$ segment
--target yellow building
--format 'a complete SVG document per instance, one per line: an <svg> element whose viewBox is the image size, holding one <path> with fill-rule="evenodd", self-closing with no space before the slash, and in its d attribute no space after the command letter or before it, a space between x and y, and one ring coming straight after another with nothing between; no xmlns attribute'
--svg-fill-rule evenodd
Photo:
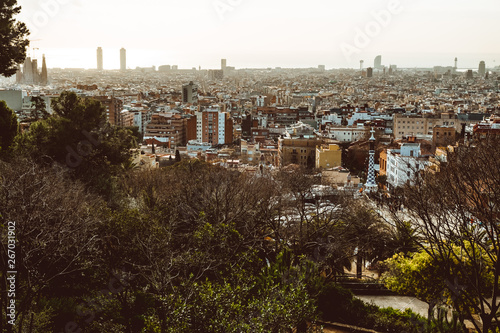
<svg viewBox="0 0 500 333"><path fill-rule="evenodd" d="M338 145L334 144L330 144L328 145L316 146L316 155L315 168L321 168L325 169L334 167L341 166L342 156L342 150Z"/></svg>
<svg viewBox="0 0 500 333"><path fill-rule="evenodd" d="M322 141L318 139L313 138L309 139L303 138L297 139L279 139L279 149L280 165L281 167L285 166L289 164L297 164L309 168L313 168L315 159L316 146L321 145Z"/></svg>

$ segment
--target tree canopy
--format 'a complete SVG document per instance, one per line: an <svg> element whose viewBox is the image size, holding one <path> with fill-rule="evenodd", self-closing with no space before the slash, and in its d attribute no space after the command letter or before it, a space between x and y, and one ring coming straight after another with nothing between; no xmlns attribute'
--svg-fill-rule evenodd
<svg viewBox="0 0 500 333"><path fill-rule="evenodd" d="M14 111L8 107L5 101L0 101L0 153L8 151L12 144L18 132L19 127L17 117Z"/></svg>
<svg viewBox="0 0 500 333"><path fill-rule="evenodd" d="M15 74L17 70L17 65L23 62L26 56L26 49L29 44L29 40L27 38L29 31L24 23L16 21L14 17L19 13L21 9L16 0L3 0L0 4L0 75L9 77Z"/></svg>
<svg viewBox="0 0 500 333"><path fill-rule="evenodd" d="M109 184L109 178L119 173L125 165L129 165L132 157L132 148L136 148L136 142L131 131L123 128L113 127L106 122L106 110L99 101L93 99L81 97L72 92L62 92L60 97L52 100L52 107L54 114L46 119L33 123L28 131L19 136L17 140L17 147L19 152L29 156L40 162L54 161L72 168L73 172L76 177L105 191Z"/></svg>

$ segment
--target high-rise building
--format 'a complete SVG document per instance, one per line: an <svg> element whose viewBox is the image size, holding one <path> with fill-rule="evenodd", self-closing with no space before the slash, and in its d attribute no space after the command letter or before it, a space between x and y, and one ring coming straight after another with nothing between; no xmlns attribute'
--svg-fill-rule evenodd
<svg viewBox="0 0 500 333"><path fill-rule="evenodd" d="M486 69L484 60L483 62L482 60L479 64L478 73L480 76L484 76L486 73Z"/></svg>
<svg viewBox="0 0 500 333"><path fill-rule="evenodd" d="M196 112L197 128L197 139L204 143L209 143L213 145L221 144L232 143L233 139L233 123L229 113L220 111L220 107L216 106L205 109L201 112Z"/></svg>
<svg viewBox="0 0 500 333"><path fill-rule="evenodd" d="M466 75L466 79L473 79L473 71L471 70L467 70Z"/></svg>
<svg viewBox="0 0 500 333"><path fill-rule="evenodd" d="M103 69L103 51L101 47L98 47L97 50L97 70L102 71Z"/></svg>
<svg viewBox="0 0 500 333"><path fill-rule="evenodd" d="M122 71L126 71L126 49L122 48L120 50L120 70Z"/></svg>
<svg viewBox="0 0 500 333"><path fill-rule="evenodd" d="M227 60L225 59L221 59L221 69L224 70L226 69L227 65Z"/></svg>
<svg viewBox="0 0 500 333"><path fill-rule="evenodd" d="M381 55L379 55L375 57L374 62L374 68L377 69L381 69L382 67L382 60Z"/></svg>
<svg viewBox="0 0 500 333"><path fill-rule="evenodd" d="M208 78L211 80L222 80L224 77L224 71L222 70L209 70L208 73Z"/></svg>
<svg viewBox="0 0 500 333"><path fill-rule="evenodd" d="M197 104L198 100L198 96L197 85L195 85L192 81L188 83L190 84L186 84L182 86L182 99L183 103Z"/></svg>
<svg viewBox="0 0 500 333"><path fill-rule="evenodd" d="M368 69L367 67L367 77L369 78L373 77L373 68L369 67Z"/></svg>

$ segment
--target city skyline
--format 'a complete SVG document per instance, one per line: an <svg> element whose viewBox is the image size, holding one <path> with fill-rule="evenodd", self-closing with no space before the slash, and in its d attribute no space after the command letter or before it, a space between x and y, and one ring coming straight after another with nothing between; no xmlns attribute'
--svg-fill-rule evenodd
<svg viewBox="0 0 500 333"><path fill-rule="evenodd" d="M104 69L120 69L120 47L127 49L127 68L176 65L180 68L220 68L220 58L227 58L229 66L240 68L294 67L315 67L321 64L329 68L359 68L359 60L371 65L378 54L382 55L382 64L386 66L393 64L404 67L452 66L455 56L459 59L459 68L477 68L480 61L485 61L487 69L500 65L500 46L491 39L500 29L495 20L497 2L485 0L475 5L469 2L447 0L437 3L427 0L412 2L405 0L372 1L360 0L354 3L328 2L316 0L308 2L307 8L300 2L277 0L270 4L260 0L249 2L242 0L193 1L188 4L177 1L166 4L156 0L150 0L140 5L131 5L113 0L98 2L94 0L50 0L43 2L19 0L22 10L19 19L26 22L32 33L30 52L35 48L46 54L49 68L95 68L95 49L102 46L104 53Z"/></svg>

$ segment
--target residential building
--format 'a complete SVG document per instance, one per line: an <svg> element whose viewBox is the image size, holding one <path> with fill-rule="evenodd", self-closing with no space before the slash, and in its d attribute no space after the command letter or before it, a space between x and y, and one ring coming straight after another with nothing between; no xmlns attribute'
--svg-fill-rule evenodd
<svg viewBox="0 0 500 333"><path fill-rule="evenodd" d="M198 103L198 89L197 85L194 84L192 80L189 83L182 86L182 101L183 103L196 104Z"/></svg>
<svg viewBox="0 0 500 333"><path fill-rule="evenodd" d="M101 102L106 109L107 118L110 124L119 126L121 124L120 115L123 108L123 102L121 99L110 96L95 96L93 98Z"/></svg>
<svg viewBox="0 0 500 333"><path fill-rule="evenodd" d="M312 138L288 138L284 139L280 138L279 141L279 149L280 167L282 167L291 164L297 164L309 168L313 168L315 165L316 156L315 158L316 151L316 147L322 144L322 141L320 139Z"/></svg>
<svg viewBox="0 0 500 333"><path fill-rule="evenodd" d="M336 167L341 166L342 156L342 150L338 145L334 144L327 145L316 146L315 167L319 169L319 168L323 169Z"/></svg>
<svg viewBox="0 0 500 333"><path fill-rule="evenodd" d="M385 172L380 174L387 174L387 184L389 185L389 189L393 189L404 185L408 182L413 180L417 172L424 170L429 163L428 157L421 154L420 143L402 143L400 149L388 149L386 161L384 161L384 165L381 164L381 170L384 166Z"/></svg>
<svg viewBox="0 0 500 333"><path fill-rule="evenodd" d="M456 130L454 127L440 126L435 126L433 129L433 137L432 144L433 142L433 147L447 147L448 145L452 145L456 143Z"/></svg>
<svg viewBox="0 0 500 333"><path fill-rule="evenodd" d="M444 112L438 115L431 114L427 115L419 114L394 114L393 123L393 135L396 140L408 137L416 137L420 139L424 139L431 140L433 136L433 128L437 126L440 127L453 127L457 132L461 131L461 126L457 116L453 113L448 113Z"/></svg>
<svg viewBox="0 0 500 333"><path fill-rule="evenodd" d="M174 148L178 146L182 146L186 145L186 126L187 120L180 115L172 112L166 112L164 113L156 113L152 115L151 121L147 124L144 139L152 138L167 144L170 148Z"/></svg>
<svg viewBox="0 0 500 333"><path fill-rule="evenodd" d="M196 112L197 130L197 140L203 143L209 143L213 145L221 144L232 143L233 139L233 124L229 113L225 112L222 112L220 106L212 106L200 112Z"/></svg>
<svg viewBox="0 0 500 333"><path fill-rule="evenodd" d="M368 139L369 135L369 128L365 128L364 126L350 127L352 126L343 126L331 125L327 124L325 129L328 138L339 141L344 142L354 142L359 140Z"/></svg>

